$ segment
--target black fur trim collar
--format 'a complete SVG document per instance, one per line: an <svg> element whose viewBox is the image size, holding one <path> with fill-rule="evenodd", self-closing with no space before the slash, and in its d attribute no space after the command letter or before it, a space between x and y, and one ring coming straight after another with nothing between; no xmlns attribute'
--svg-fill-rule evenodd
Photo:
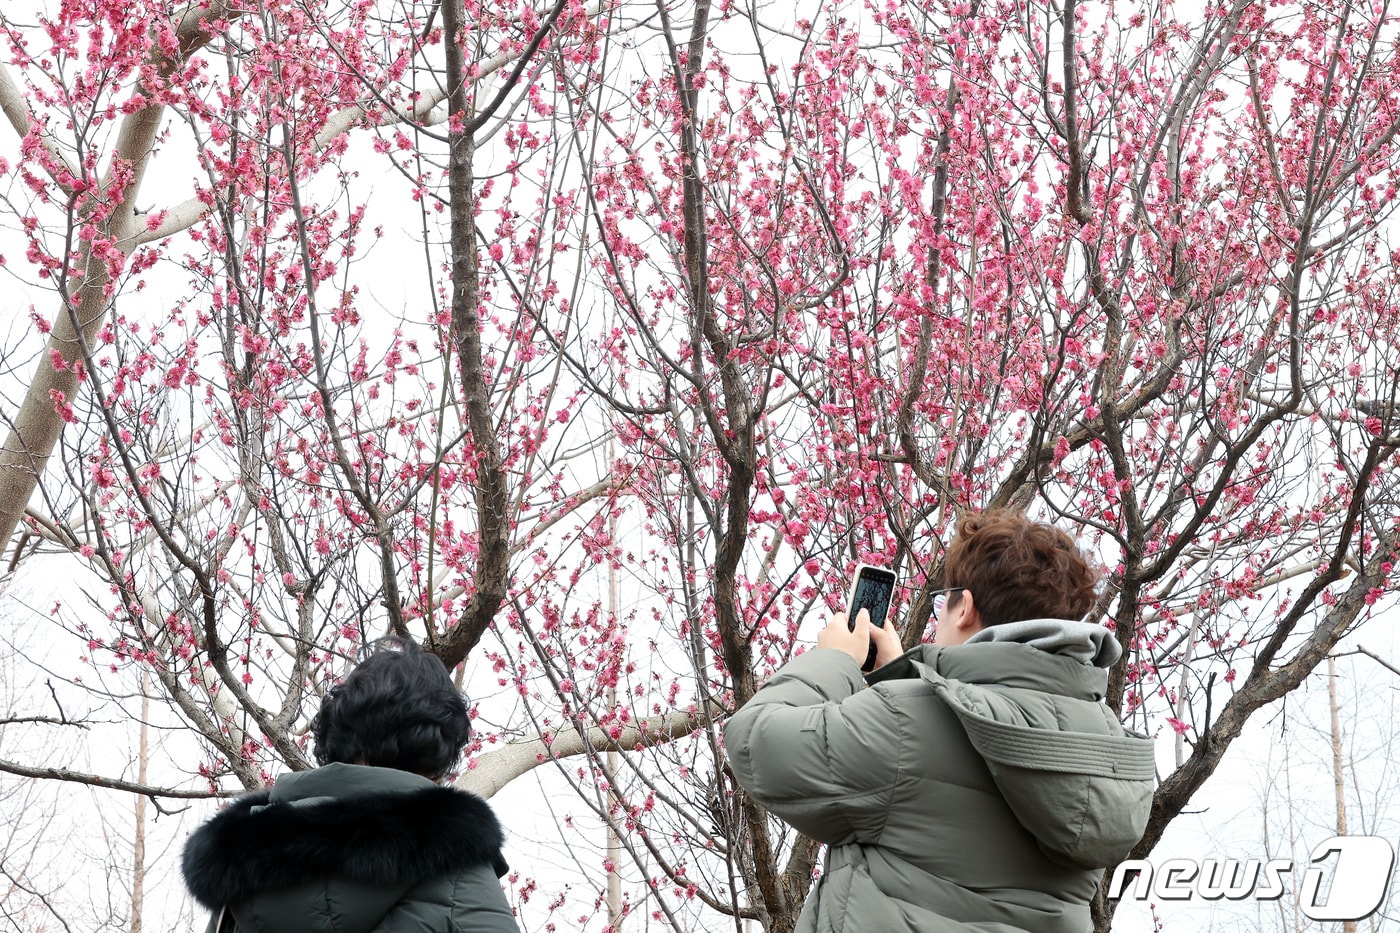
<svg viewBox="0 0 1400 933"><path fill-rule="evenodd" d="M269 805L268 791L242 796L193 833L185 847L182 866L186 884L196 900L210 910L238 902L262 890L303 883L334 874L373 885L394 885L490 863L499 877L508 870L500 851L504 840L500 825L487 803L473 794L444 787L432 787L410 792L380 792Z"/></svg>

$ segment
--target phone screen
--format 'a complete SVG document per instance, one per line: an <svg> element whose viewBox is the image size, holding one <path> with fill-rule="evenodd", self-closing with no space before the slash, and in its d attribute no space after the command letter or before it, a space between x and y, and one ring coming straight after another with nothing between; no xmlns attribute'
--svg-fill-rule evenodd
<svg viewBox="0 0 1400 933"><path fill-rule="evenodd" d="M850 601L848 616L848 623L854 630L855 620L861 608L869 610L871 625L878 627L884 625L893 594L896 578L894 572L866 566L858 571Z"/></svg>

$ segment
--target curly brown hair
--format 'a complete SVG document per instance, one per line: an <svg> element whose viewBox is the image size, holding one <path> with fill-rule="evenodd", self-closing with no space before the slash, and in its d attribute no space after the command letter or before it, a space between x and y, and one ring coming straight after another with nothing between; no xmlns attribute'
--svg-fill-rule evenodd
<svg viewBox="0 0 1400 933"><path fill-rule="evenodd" d="M971 590L983 627L1010 622L1041 618L1082 619L1094 606L1099 575L1069 535L1051 525L1035 522L1014 510L1000 509L965 516L958 521L954 538L948 550L945 567L945 586ZM949 602L955 604L962 594L952 593Z"/></svg>

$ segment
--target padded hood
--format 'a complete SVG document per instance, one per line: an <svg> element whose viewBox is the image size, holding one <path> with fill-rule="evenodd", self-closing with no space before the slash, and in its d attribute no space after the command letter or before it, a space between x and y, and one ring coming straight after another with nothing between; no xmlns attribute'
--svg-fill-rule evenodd
<svg viewBox="0 0 1400 933"><path fill-rule="evenodd" d="M997 787L1019 822L1036 840L1042 852L1057 863L1096 869L1120 862L1143 836L1157 779L1152 739L1125 731L1103 700L1107 682L1106 667L1119 656L1112 633L1098 625L1068 620L1035 620L993 627L956 647L920 646L906 655L916 675L930 684L956 714L975 750L985 761Z"/></svg>
<svg viewBox="0 0 1400 933"><path fill-rule="evenodd" d="M498 877L508 870L500 852L504 833L487 803L472 794L442 786L404 771L333 763L315 770L282 776L272 790L242 796L193 833L184 851L182 867L187 885L196 900L216 913L227 904L243 929L263 933L368 933L417 882L480 865L491 865Z"/></svg>

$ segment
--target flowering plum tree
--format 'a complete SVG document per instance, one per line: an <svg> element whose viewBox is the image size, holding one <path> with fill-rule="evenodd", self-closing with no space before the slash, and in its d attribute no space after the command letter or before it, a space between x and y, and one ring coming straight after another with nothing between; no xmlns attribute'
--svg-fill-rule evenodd
<svg viewBox="0 0 1400 933"><path fill-rule="evenodd" d="M908 645L926 637L951 523L966 509L1011 505L1053 519L1083 538L1109 570L1100 608L1125 649L1108 698L1127 720L1175 746L1138 857L1152 850L1253 714L1286 696L1396 587L1397 275L1386 235L1397 184L1396 18L1346 2L1168 4L870 1L777 11L748 0L540 5L464 2L103 3L7 11L0 102L18 141L3 173L9 226L28 251L5 262L38 303L7 349L9 436L0 452L0 533L12 574L57 561L91 583L92 610L70 616L94 664L149 669L171 709L203 739L207 787L258 786L276 769L308 767L304 727L316 697L360 643L387 632L419 640L495 699L460 782L487 794L544 765L614 842L604 857L578 848L608 930L641 911L672 928L791 930L819 863L819 846L778 825L731 783L717 725L797 648L802 621L836 606L853 561L889 563L903 576L896 623ZM98 781L60 768L6 761L7 771ZM605 900L605 874L636 884L636 901Z"/></svg>

